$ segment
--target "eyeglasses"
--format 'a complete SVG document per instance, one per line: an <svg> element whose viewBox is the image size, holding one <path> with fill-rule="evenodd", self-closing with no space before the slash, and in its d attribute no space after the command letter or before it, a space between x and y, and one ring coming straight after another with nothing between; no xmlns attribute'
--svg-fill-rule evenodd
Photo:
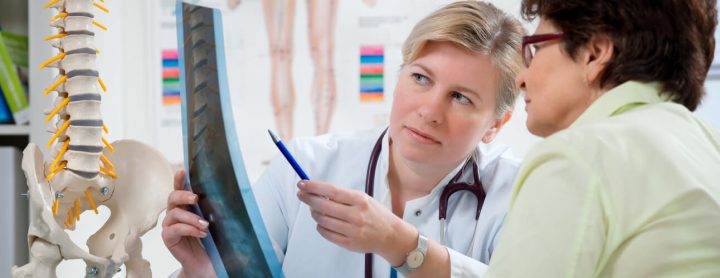
<svg viewBox="0 0 720 278"><path fill-rule="evenodd" d="M548 34L541 34L528 36L524 36L522 41L522 45L523 61L526 67L530 67L529 66L535 54L536 49L530 46L534 44L547 41L563 39L565 35L562 33L552 33Z"/></svg>

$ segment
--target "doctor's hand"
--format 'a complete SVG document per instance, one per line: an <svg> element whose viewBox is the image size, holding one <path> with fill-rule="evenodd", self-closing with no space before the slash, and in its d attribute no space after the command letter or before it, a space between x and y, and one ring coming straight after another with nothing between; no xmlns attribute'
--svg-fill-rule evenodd
<svg viewBox="0 0 720 278"><path fill-rule="evenodd" d="M183 186L185 177L185 170L180 170L175 173L174 180L174 190L169 194L166 215L162 224L162 238L165 245L174 257L179 261L182 266L182 271L179 277L217 277L207 254L197 238L206 238L208 222L186 209L187 205L197 204L198 196L191 192L183 190Z"/></svg>
<svg viewBox="0 0 720 278"><path fill-rule="evenodd" d="M303 180L298 183L298 198L310 207L312 217L317 223L317 230L324 238L344 248L355 252L366 253L374 253L383 257L394 266L399 266L404 262L406 253L414 249L417 245L418 232L416 228L402 220L366 193L338 187L330 184L314 181Z"/></svg>

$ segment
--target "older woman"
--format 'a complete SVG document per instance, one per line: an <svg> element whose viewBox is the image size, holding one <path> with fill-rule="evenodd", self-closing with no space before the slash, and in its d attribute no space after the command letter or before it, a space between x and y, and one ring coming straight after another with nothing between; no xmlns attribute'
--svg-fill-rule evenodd
<svg viewBox="0 0 720 278"><path fill-rule="evenodd" d="M541 17L535 34L524 38L523 51L526 68L517 78L517 84L526 91L527 126L532 133L546 138L526 156L513 192L513 199L499 248L490 264L488 277L720 277L720 133L694 116L692 112L700 103L704 92L703 83L713 57L716 20L716 0L674 0L648 1L524 0L522 11L526 18Z"/></svg>
<svg viewBox="0 0 720 278"><path fill-rule="evenodd" d="M509 116L518 90L513 79L521 67L520 46L524 31L519 22L488 3L461 1L443 7L418 23L403 46L403 63L395 89L389 127L385 129L296 139L289 149L314 181L301 181L285 160L280 158L272 162L253 188L265 224L287 277L389 277L399 273L434 277L453 276L478 276L484 272L502 225L518 163L506 156L507 147L487 144L494 139ZM189 192L177 190L169 198L168 212L163 225L163 238L168 248L183 266L182 275L193 277L214 276L213 270L194 237L205 237L208 222L182 209L183 205L197 202L197 197ZM181 189L182 173L176 179L176 188Z"/></svg>

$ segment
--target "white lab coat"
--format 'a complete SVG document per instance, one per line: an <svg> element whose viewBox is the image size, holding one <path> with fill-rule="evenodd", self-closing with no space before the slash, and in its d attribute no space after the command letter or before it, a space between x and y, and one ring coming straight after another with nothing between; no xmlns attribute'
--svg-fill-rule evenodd
<svg viewBox="0 0 720 278"><path fill-rule="evenodd" d="M253 185L254 194L269 235L287 277L364 277L364 254L349 251L326 240L316 231L316 222L312 219L308 206L298 200L296 184L300 179L285 159L279 155L271 163L263 174ZM476 198L470 192L462 191L450 197L448 211L448 233L445 237L450 256L452 277L478 277L484 273L498 239L509 203L511 191L519 165L518 161L509 157L509 147L492 144L479 146L480 155L478 163L482 183L486 193L486 198L477 226L474 218L476 207ZM287 147L311 179L321 181L364 192L366 172L371 152L383 129L346 134L332 134L309 138L299 138L292 141ZM403 219L414 226L430 239L439 240L440 228L438 217L439 197L446 184L460 169L462 165L458 165L429 195L406 203ZM388 138L386 134L376 170L374 198L390 210L391 204L387 182L388 162ZM373 262L373 277L389 277L391 265L381 257L375 254ZM473 252L468 256L464 255L471 242L474 229L477 229Z"/></svg>
<svg viewBox="0 0 720 278"><path fill-rule="evenodd" d="M297 199L297 183L300 179L283 156L278 155L253 185L254 194L267 230L286 277L364 277L364 254L349 251L326 240L316 231L316 223L312 218L308 207ZM478 164L481 179L486 195L479 222L475 222L476 198L470 192L459 191L450 198L447 217L448 233L445 237L450 257L452 277L479 277L484 273L497 242L508 206L512 187L519 167L519 161L511 158L508 146L495 144L477 146L480 153ZM346 134L330 134L317 137L295 139L287 147L311 179L326 182L364 192L367 167L372 149L383 129L378 129ZM439 200L442 190L463 165L460 164L438 184L429 195L406 203L403 219L429 238L438 241L440 237L440 223L438 219ZM388 163L388 135L383 138L383 144L375 175L374 198L391 210L391 205L387 181ZM381 257L376 255L373 260L373 277L380 278L389 277L391 265ZM474 229L477 229L472 254L466 256ZM463 180L471 178L471 173L466 173Z"/></svg>

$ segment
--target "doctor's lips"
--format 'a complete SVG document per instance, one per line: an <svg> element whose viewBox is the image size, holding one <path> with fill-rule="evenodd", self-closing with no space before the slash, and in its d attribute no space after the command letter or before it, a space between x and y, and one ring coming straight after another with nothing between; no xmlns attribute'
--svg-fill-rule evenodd
<svg viewBox="0 0 720 278"><path fill-rule="evenodd" d="M406 126L404 127L414 136L419 137L419 139L424 140L431 141L438 144L440 144L442 143L430 135L422 132L416 129Z"/></svg>

